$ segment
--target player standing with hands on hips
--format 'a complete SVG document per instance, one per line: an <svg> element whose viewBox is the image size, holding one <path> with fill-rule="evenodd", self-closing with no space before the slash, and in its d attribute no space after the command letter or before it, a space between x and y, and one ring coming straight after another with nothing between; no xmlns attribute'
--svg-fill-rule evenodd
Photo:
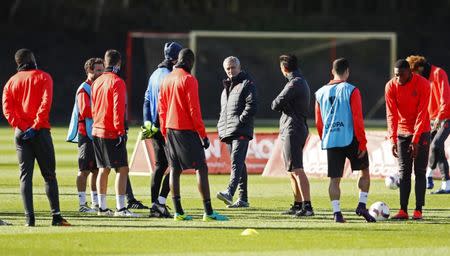
<svg viewBox="0 0 450 256"><path fill-rule="evenodd" d="M411 176L413 168L415 175L415 187L416 205L412 219L417 220L422 219L422 208L425 203L425 198L426 182L425 175L427 166L430 143L430 122L428 110L428 106L430 99L430 86L428 81L423 77L417 74L412 73L409 63L405 59L400 59L395 63L394 72L394 77L386 85L385 89L386 111L389 138L392 144L392 152L394 157L398 158L400 179L400 211L391 219L406 220L409 218L408 211L408 204L411 188Z"/></svg>

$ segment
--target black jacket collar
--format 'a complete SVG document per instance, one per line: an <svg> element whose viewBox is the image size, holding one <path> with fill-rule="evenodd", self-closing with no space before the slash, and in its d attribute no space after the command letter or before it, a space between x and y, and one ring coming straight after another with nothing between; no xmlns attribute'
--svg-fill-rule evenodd
<svg viewBox="0 0 450 256"><path fill-rule="evenodd" d="M223 85L226 87L231 85L235 85L241 83L245 80L248 79L248 76L246 72L242 71L237 75L237 76L230 79L231 78L224 79L223 81Z"/></svg>
<svg viewBox="0 0 450 256"><path fill-rule="evenodd" d="M17 70L18 71L25 71L37 69L37 67L35 63L26 63L18 65Z"/></svg>
<svg viewBox="0 0 450 256"><path fill-rule="evenodd" d="M173 69L174 63L173 65L172 61L166 59L162 61L158 66L158 68L166 68L170 71L174 70Z"/></svg>
<svg viewBox="0 0 450 256"><path fill-rule="evenodd" d="M290 73L286 76L287 81L290 81L298 77L302 77L300 70L296 70Z"/></svg>

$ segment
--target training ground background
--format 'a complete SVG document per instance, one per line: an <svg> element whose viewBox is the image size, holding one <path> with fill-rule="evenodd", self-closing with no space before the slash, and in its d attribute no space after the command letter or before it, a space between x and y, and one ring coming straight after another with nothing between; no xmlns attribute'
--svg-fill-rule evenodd
<svg viewBox="0 0 450 256"><path fill-rule="evenodd" d="M19 187L19 176L12 129L3 126L0 130L0 218L12 223L14 226L0 226L0 255L91 255L95 254L122 255L144 255L148 254L163 255L285 255L289 254L320 255L449 255L450 251L450 195L427 195L423 221L419 221L366 223L353 212L357 202L358 190L354 179L343 179L341 205L348 222L344 224L333 223L328 194L328 179L311 179L311 194L316 216L304 220L280 215L292 202L289 180L285 178L270 178L253 175L249 176L249 196L251 208L241 210L227 209L222 202L212 197L213 205L217 211L229 216L231 220L227 222L204 223L200 220L203 210L194 175L182 175L182 201L186 212L194 217L193 221L180 223L169 219L147 218L148 210L138 210L144 217L136 219L99 217L79 213L75 182L77 171L77 145L64 142L66 128L53 128L52 133L55 146L60 197L62 213L73 226L69 227L52 227L48 204L39 170L36 165L34 177L34 203L37 216L36 227L30 228L24 227L23 209ZM372 180L368 205L376 201L385 201L391 208L391 212L398 211L398 191L385 188L383 180ZM136 197L148 206L150 199L150 177L131 177ZM210 180L212 195L225 188L229 175L211 175ZM115 204L113 184L115 175L112 171L109 179L108 204L112 209ZM130 129L128 151L131 155L138 129ZM246 228L255 228L260 235L243 237L239 234ZM411 211L414 204L414 191L409 202ZM439 187L441 181L435 181ZM168 205L172 204L169 198Z"/></svg>

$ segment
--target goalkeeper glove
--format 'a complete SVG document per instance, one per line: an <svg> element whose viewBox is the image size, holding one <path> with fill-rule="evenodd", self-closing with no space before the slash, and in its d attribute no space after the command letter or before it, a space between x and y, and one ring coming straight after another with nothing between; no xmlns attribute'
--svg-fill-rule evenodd
<svg viewBox="0 0 450 256"><path fill-rule="evenodd" d="M141 136L141 140L143 140L151 138L159 131L159 129L153 125L150 121L145 121L143 126L141 126L142 135Z"/></svg>

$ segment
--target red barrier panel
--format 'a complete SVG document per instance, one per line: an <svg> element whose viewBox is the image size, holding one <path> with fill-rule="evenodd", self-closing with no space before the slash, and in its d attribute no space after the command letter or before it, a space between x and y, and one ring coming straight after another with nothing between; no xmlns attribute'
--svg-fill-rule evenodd
<svg viewBox="0 0 450 256"><path fill-rule="evenodd" d="M254 139L250 141L246 159L247 171L252 174L261 174L263 171L265 166L273 151L273 148L278 135L277 133L259 133L254 136ZM221 143L216 132L209 132L208 135L211 143L209 148L205 151L209 172L213 174L226 174L230 173L230 156L225 143ZM130 175L150 175L150 173L154 168L154 158L151 140L144 140L146 141L137 140L134 151L130 160Z"/></svg>
<svg viewBox="0 0 450 256"><path fill-rule="evenodd" d="M250 141L246 160L248 173L255 174L261 174L265 176L285 176L284 165L281 147L277 133L257 133L252 141ZM366 134L368 142L368 148L371 176L374 177L383 177L398 171L397 159L392 156L390 143L385 137L386 131L368 131ZM312 177L327 177L327 168L326 151L322 150L320 144L320 138L316 135L311 135L308 139L307 143L303 150L303 160L306 174ZM220 142L216 132L208 133L211 142L211 146L205 151L209 172L213 174L228 174L230 171L230 157L225 144ZM130 161L130 175L149 175L153 169L154 158L152 146L150 140L142 141L138 140ZM345 177L356 177L357 173L352 173L347 161L344 176ZM450 152L450 140L446 141L446 153ZM435 178L440 176L439 170L434 173Z"/></svg>
<svg viewBox="0 0 450 256"><path fill-rule="evenodd" d="M253 174L261 174L266 164L272 153L278 134L272 133L260 133L255 135L253 140L250 141L246 160L247 172ZM218 137L217 133L207 133L212 145L205 151L208 167L210 173L230 173L230 156L225 143L221 143Z"/></svg>

